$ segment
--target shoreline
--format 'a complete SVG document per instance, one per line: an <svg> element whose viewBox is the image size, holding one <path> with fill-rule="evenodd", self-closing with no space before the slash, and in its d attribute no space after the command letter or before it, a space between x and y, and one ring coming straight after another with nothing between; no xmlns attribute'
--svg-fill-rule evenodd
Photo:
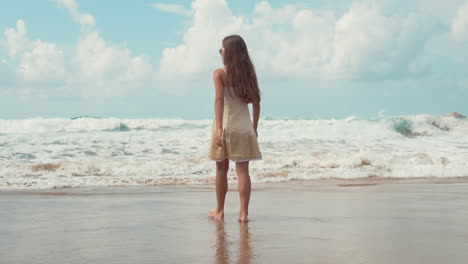
<svg viewBox="0 0 468 264"><path fill-rule="evenodd" d="M297 186L320 187L328 187L332 186L343 187L357 187L396 184L430 183L435 184L468 183L468 176L460 176L458 177L443 178L441 177L408 177L404 178L400 177L378 177L356 178L349 179L339 178L316 179L310 180L296 180L261 183L252 183L252 191L267 189L285 188ZM122 194L149 193L156 192L161 188L178 189L176 188L201 189L214 189L215 185L213 182L209 184L177 184L155 185L123 185L101 186L83 186L59 188L39 189L0 189L0 195L16 194L35 195L71 195L96 194ZM236 191L237 184L229 184L229 191Z"/></svg>

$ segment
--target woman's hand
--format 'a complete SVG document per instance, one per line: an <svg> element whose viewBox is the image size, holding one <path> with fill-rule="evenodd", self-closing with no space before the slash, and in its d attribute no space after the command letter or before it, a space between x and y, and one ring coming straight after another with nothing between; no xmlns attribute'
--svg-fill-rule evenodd
<svg viewBox="0 0 468 264"><path fill-rule="evenodd" d="M223 130L221 129L216 129L215 136L215 143L220 147L224 145L223 138L222 139L223 134Z"/></svg>

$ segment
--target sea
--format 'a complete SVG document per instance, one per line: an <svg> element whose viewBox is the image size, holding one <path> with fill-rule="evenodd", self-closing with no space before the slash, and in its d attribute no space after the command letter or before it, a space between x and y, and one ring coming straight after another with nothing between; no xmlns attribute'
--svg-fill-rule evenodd
<svg viewBox="0 0 468 264"><path fill-rule="evenodd" d="M89 186L112 186L210 184L214 182L216 164L208 156L213 119L191 120L179 118L155 118L137 119L82 117L66 118L35 118L16 120L0 119L0 189L38 189L71 188ZM398 178L427 177L468 177L468 120L464 118L448 117L422 114L418 115L366 118L352 116L341 119L298 119L263 117L259 120L258 137L262 159L249 162L250 175L252 183L262 183L299 180L311 180L337 178L393 177ZM235 183L237 179L234 161L230 161L228 177L230 183Z"/></svg>

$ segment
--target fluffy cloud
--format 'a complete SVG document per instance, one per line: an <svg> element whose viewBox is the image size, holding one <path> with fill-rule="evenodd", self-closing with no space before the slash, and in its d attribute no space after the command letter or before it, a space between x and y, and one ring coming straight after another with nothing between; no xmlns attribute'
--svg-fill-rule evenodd
<svg viewBox="0 0 468 264"><path fill-rule="evenodd" d="M467 3L459 8L457 14L452 23L452 33L455 39L460 40L468 40L468 1Z"/></svg>
<svg viewBox="0 0 468 264"><path fill-rule="evenodd" d="M88 84L83 85L84 96L91 97L95 95L103 95L108 96L121 94L123 96L128 88L137 88L143 86L145 81L149 81L152 71L152 67L147 57L143 55L137 56L133 56L131 50L124 46L115 45L107 42L100 36L98 32L94 31L80 37L77 43L76 48L75 60L78 67L77 72L81 82L87 82Z"/></svg>
<svg viewBox="0 0 468 264"><path fill-rule="evenodd" d="M18 65L17 75L26 81L43 81L47 82L52 81L56 81L64 78L65 74L65 68L64 53L56 44L44 42L40 40L32 41L27 37L27 27L23 20L19 19L16 24L16 28L12 28L6 29L4 34L10 56L10 60Z"/></svg>
<svg viewBox="0 0 468 264"><path fill-rule="evenodd" d="M111 77L116 80L127 81L132 81L141 78L150 73L151 67L145 56L137 56L133 57L130 50L125 47L120 47L107 42L100 36L98 32L92 32L82 36L78 41L76 48L76 57L79 64L82 77L87 79L91 79Z"/></svg>
<svg viewBox="0 0 468 264"><path fill-rule="evenodd" d="M185 33L181 44L164 50L160 64L159 77L163 79L196 78L197 74L207 75L214 68L220 65L221 61L216 51L223 37L230 34L241 34L246 40L258 70L269 76L297 77L301 78L388 79L419 75L428 71L430 60L422 53L426 44L440 32L435 18L422 12L388 12L389 2L369 2L351 3L343 13L337 13L330 9L326 10L300 7L296 5L285 5L279 8L274 8L266 1L257 4L250 17L236 16L232 14L225 0L196 0L191 4L194 13L192 23Z"/></svg>
<svg viewBox="0 0 468 264"><path fill-rule="evenodd" d="M7 47L9 51L10 56L14 57L15 56L21 51L25 49L26 49L29 44L29 42L27 39L27 31L26 26L23 20L19 19L16 24L16 28L10 28L6 29L4 33L6 40Z"/></svg>
<svg viewBox="0 0 468 264"><path fill-rule="evenodd" d="M54 87L65 93L69 91L77 91L83 96L87 97L121 95L125 95L129 88L137 88L142 86L151 78L152 66L147 56L143 55L134 56L128 47L107 42L101 36L96 26L94 17L90 14L81 12L75 0L54 0L59 6L67 9L74 20L81 25L82 30L74 49L71 53L67 54L61 48L59 44L51 43L40 40L29 40L26 25L22 19L18 20L15 28L7 28L4 33L5 40L3 41L9 52L10 59L2 62L0 69L4 72L8 69L14 68L17 84L29 90L27 94L33 94L31 86L39 87L41 83L50 88Z"/></svg>
<svg viewBox="0 0 468 264"><path fill-rule="evenodd" d="M375 5L357 4L350 7L348 11L334 23L334 28L331 46L330 64L324 66L328 74L343 74L349 77L370 77L387 78L393 75L403 76L412 74L411 67L421 48L431 37L431 32L427 26L429 22L423 20L421 16L411 13L403 17L397 16L387 16Z"/></svg>
<svg viewBox="0 0 468 264"><path fill-rule="evenodd" d="M75 58L79 69L80 77L92 81L100 81L99 84L103 84L107 79L111 82L128 81L137 81L141 79L145 79L150 74L152 67L147 57L143 55L137 56L133 56L130 49L124 46L119 46L107 42L101 37L99 32L95 27L94 17L90 14L79 11L78 6L74 0L55 0L59 5L68 9L74 20L80 24L85 31L80 37L76 45L76 51Z"/></svg>
<svg viewBox="0 0 468 264"><path fill-rule="evenodd" d="M93 16L90 14L79 11L79 7L75 0L54 0L58 5L59 6L68 9L73 19L82 26L82 28L86 30L94 28L95 24L95 20Z"/></svg>
<svg viewBox="0 0 468 264"><path fill-rule="evenodd" d="M56 44L45 42L38 40L33 43L33 48L22 55L20 66L20 75L26 80L34 81L37 80L55 80L62 79L65 75L66 71L63 51L58 48Z"/></svg>
<svg viewBox="0 0 468 264"><path fill-rule="evenodd" d="M220 46L220 37L231 32L237 31L239 27L243 25L242 19L234 17L227 6L224 0L214 0L212 1L196 1L191 5L194 10L194 22L184 35L184 43L174 48L168 48L164 50L160 65L159 77L162 79L176 79L180 77L190 77L201 71L215 67L216 58L219 57L217 50Z"/></svg>
<svg viewBox="0 0 468 264"><path fill-rule="evenodd" d="M155 4L151 4L148 6L151 6L165 12L173 13L186 16L191 16L192 14L192 10L188 9L183 6L175 4L153 3Z"/></svg>

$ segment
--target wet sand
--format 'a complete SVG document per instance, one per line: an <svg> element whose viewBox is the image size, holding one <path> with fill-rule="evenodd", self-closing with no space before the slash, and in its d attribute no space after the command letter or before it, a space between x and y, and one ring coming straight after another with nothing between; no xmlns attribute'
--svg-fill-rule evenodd
<svg viewBox="0 0 468 264"><path fill-rule="evenodd" d="M214 185L179 186L115 187L94 187L32 191L0 191L0 263L18 263L382 263L468 263L468 178L452 179L388 179L326 180L253 185L250 208L250 223L242 224L237 223L238 197L235 187L231 185L227 197L225 222L210 220L206 214L215 207Z"/></svg>

